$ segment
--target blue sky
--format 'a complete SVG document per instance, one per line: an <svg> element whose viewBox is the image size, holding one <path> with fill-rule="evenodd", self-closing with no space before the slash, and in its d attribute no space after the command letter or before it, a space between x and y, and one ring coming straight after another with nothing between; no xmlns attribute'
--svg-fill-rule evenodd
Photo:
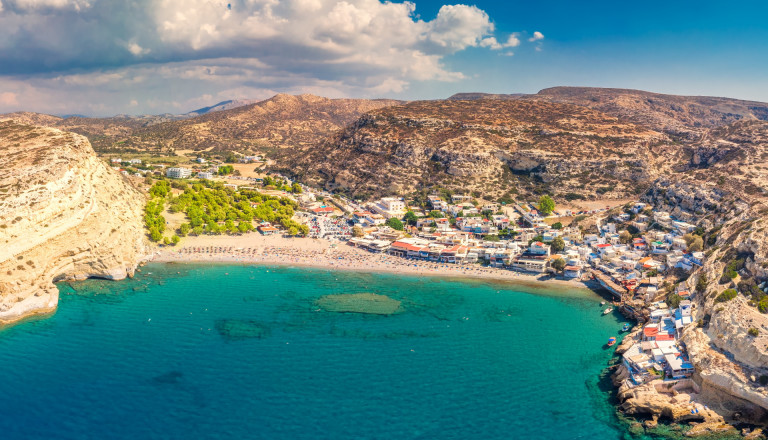
<svg viewBox="0 0 768 440"><path fill-rule="evenodd" d="M444 98L456 92L533 93L543 88L561 85L634 88L664 93L723 96L768 102L768 6L759 2L724 3L683 1L612 2L604 1L482 1L458 3L431 0L387 3L371 0L0 0L0 113L21 110L60 114L77 113L90 115L180 113L228 99L263 99L278 93L311 93L332 97L424 99Z"/></svg>
<svg viewBox="0 0 768 440"><path fill-rule="evenodd" d="M478 1L474 3L489 14L498 30L540 30L546 37L539 53L522 46L513 57L497 57L472 49L454 55L448 62L471 76L470 80L456 84L440 85L441 90L463 91L469 89L501 93L530 92L557 85L633 88L663 93L724 96L768 102L768 3L762 2L653 1L637 2L593 1L567 1L513 2ZM439 2L429 1L417 3L424 14L434 13L439 7ZM438 91L424 83L429 95Z"/></svg>

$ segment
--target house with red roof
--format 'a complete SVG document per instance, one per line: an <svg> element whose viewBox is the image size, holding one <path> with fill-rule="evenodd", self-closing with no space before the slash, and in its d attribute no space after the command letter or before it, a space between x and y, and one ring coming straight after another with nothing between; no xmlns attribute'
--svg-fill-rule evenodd
<svg viewBox="0 0 768 440"><path fill-rule="evenodd" d="M279 231L277 228L268 223L266 223L258 226L258 231L263 235L273 235L278 233Z"/></svg>
<svg viewBox="0 0 768 440"><path fill-rule="evenodd" d="M335 208L328 206L320 206L322 207L315 208L311 210L311 211L317 215L327 216L333 214L335 210Z"/></svg>

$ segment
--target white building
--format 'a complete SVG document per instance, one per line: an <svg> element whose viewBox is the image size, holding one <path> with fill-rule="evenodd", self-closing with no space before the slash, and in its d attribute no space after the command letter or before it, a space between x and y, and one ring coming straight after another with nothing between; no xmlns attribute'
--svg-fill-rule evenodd
<svg viewBox="0 0 768 440"><path fill-rule="evenodd" d="M390 197L382 199L371 207L373 210L388 218L402 218L405 214L405 203L402 199Z"/></svg>
<svg viewBox="0 0 768 440"><path fill-rule="evenodd" d="M166 170L166 176L170 178L176 178L181 179L190 177L192 171L189 169L181 167L173 167Z"/></svg>
<svg viewBox="0 0 768 440"><path fill-rule="evenodd" d="M209 172L199 172L198 171L197 176L199 179L211 179L213 178L213 174Z"/></svg>
<svg viewBox="0 0 768 440"><path fill-rule="evenodd" d="M129 160L129 163L134 165L138 165L142 164L142 160L140 159L134 158Z"/></svg>

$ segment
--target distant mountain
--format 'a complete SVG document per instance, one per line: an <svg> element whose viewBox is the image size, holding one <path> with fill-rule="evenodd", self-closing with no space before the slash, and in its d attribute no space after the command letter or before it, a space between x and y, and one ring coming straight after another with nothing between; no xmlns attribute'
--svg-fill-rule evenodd
<svg viewBox="0 0 768 440"><path fill-rule="evenodd" d="M759 102L717 97L667 95L637 90L604 88L572 87L555 87L542 90L536 94L525 98L529 99L574 104L587 107L678 137L690 140L700 139L706 129L718 127L741 120L768 120L768 104Z"/></svg>
<svg viewBox="0 0 768 440"><path fill-rule="evenodd" d="M223 150L270 149L312 145L322 141L366 112L380 108L403 103L395 100L331 99L307 94L296 96L280 94L266 100L244 105L245 100L226 101L207 108L197 110L186 115L144 115L140 116L118 115L107 118L92 118L72 117L64 119L58 117L34 113L18 113L0 115L0 119L15 119L24 123L55 127L79 133L88 137L96 151L169 152L173 150ZM202 115L192 117L192 113L203 111Z"/></svg>
<svg viewBox="0 0 768 440"><path fill-rule="evenodd" d="M467 100L490 99L519 99L530 95L526 94L519 93L513 94L495 94L476 92L471 92L467 93L457 93L448 98L450 100Z"/></svg>
<svg viewBox="0 0 768 440"><path fill-rule="evenodd" d="M31 112L15 112L0 115L0 120L14 120L21 124L44 126L55 126L62 121L61 117Z"/></svg>
<svg viewBox="0 0 768 440"><path fill-rule="evenodd" d="M204 107L184 114L184 116L193 117L198 116L209 113L219 111L228 110L252 104L259 102L259 100L250 100L241 99L237 100L229 100L223 101L208 107Z"/></svg>
<svg viewBox="0 0 768 440"><path fill-rule="evenodd" d="M134 148L138 150L150 150L160 145L177 150L212 150L216 151L260 149L278 149L310 146L319 143L366 112L401 103L393 100L331 99L306 94L298 96L279 94L269 99L232 109L210 112L193 118L150 125L135 130L128 136L111 140L120 143L119 148ZM107 145L100 144L98 150L109 149Z"/></svg>

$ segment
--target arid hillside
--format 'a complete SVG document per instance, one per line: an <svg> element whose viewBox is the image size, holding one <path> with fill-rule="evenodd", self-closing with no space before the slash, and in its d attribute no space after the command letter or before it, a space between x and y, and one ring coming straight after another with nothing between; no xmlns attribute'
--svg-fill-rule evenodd
<svg viewBox="0 0 768 440"><path fill-rule="evenodd" d="M145 151L161 148L173 150L218 151L236 150L240 151L306 147L319 142L351 122L365 112L398 103L395 101L381 100L330 99L309 95L279 95L251 105L206 114L193 118L156 124L140 128L125 136L115 138L111 147L100 145L99 150L105 151L111 148L120 151L128 150Z"/></svg>
<svg viewBox="0 0 768 440"><path fill-rule="evenodd" d="M662 171L675 165L668 160L674 149L666 135L581 106L527 100L482 99L466 101L454 100L413 102L370 112L323 144L307 148L287 159L283 165L284 171L297 175L301 180L348 192L362 197L411 192L436 186L465 191L476 190L490 196L498 196L511 191L538 193L593 195L597 192L624 194L642 191L638 183L650 182Z"/></svg>
<svg viewBox="0 0 768 440"><path fill-rule="evenodd" d="M747 101L728 98L668 95L628 89L593 88L581 87L556 87L542 90L535 95L529 95L524 99L543 100L552 102L569 103L591 108L613 116L669 134L684 140L694 141L700 140L706 130L744 120L768 120L768 104L759 102Z"/></svg>
<svg viewBox="0 0 768 440"><path fill-rule="evenodd" d="M353 121L365 112L401 103L393 100L332 99L309 95L296 96L281 94L266 100L247 105L239 105L242 101L219 106L197 117L192 113L185 115L130 116L117 116L106 118L60 117L24 112L0 115L0 119L13 119L21 123L28 123L53 127L81 134L87 137L97 152L173 154L177 150L212 151L247 150L260 151L279 150L283 148L304 147L318 143Z"/></svg>

